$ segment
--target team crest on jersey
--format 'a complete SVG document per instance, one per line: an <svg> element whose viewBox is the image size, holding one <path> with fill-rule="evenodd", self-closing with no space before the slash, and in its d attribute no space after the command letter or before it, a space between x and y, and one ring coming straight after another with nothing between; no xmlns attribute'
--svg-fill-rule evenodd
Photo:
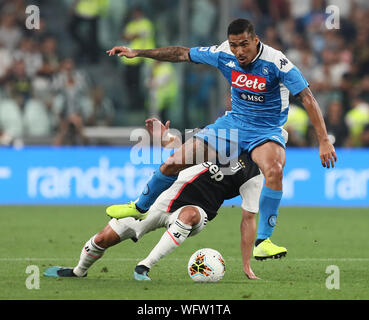
<svg viewBox="0 0 369 320"><path fill-rule="evenodd" d="M231 79L232 77L232 86L242 89L260 93L266 91L266 78L264 77L256 76L251 74L247 74L243 73L234 70L233 69Z"/></svg>
<svg viewBox="0 0 369 320"><path fill-rule="evenodd" d="M262 72L264 75L268 75L269 74L269 70L267 66L264 66L262 70Z"/></svg>
<svg viewBox="0 0 369 320"><path fill-rule="evenodd" d="M239 159L239 160L236 164L235 166L231 167L231 171L234 173L242 169L242 168L246 168L246 166L243 160L241 159Z"/></svg>
<svg viewBox="0 0 369 320"><path fill-rule="evenodd" d="M242 169L242 164L241 166L240 162L237 162L237 164L235 166L231 167L231 171L234 173Z"/></svg>

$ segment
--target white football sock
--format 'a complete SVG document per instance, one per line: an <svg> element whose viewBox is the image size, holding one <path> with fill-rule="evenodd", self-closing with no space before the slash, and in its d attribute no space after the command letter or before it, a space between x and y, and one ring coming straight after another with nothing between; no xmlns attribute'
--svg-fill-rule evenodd
<svg viewBox="0 0 369 320"><path fill-rule="evenodd" d="M192 226L185 224L181 221L178 218L165 232L157 244L150 253L147 258L138 263L138 265L144 265L149 268L150 268L155 264L162 258L170 253L180 245L188 236L192 230Z"/></svg>
<svg viewBox="0 0 369 320"><path fill-rule="evenodd" d="M94 239L96 235L95 235L90 239L88 240L82 249L80 257L80 259L77 266L73 269L74 274L80 277L84 276L93 263L97 261L100 257L101 258L104 253L105 249L101 247L98 246L94 241Z"/></svg>

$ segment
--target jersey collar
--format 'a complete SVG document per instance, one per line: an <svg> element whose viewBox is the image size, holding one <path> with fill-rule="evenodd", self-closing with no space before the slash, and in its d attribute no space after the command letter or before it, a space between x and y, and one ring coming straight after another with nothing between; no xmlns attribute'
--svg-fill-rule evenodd
<svg viewBox="0 0 369 320"><path fill-rule="evenodd" d="M254 63L261 55L263 51L264 47L263 43L259 40L258 45L257 43L258 51L258 52L254 59L250 62L250 64Z"/></svg>

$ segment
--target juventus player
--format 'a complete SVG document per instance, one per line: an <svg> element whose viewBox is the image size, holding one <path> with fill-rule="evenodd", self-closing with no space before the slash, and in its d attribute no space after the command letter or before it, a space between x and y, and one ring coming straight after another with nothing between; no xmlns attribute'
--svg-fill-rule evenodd
<svg viewBox="0 0 369 320"><path fill-rule="evenodd" d="M258 279L253 272L249 264L256 233L256 223L254 214L259 211L259 198L263 182L263 177L258 167L248 159L247 154L241 154L236 166L229 168L225 166L221 167L210 162L205 162L191 167L180 172L178 178L171 187L162 193L148 212L145 220L137 220L131 217L118 219L113 218L101 232L89 239L83 247L78 264L75 268L54 267L48 268L43 275L53 277L84 277L93 263L103 256L106 249L124 240L131 239L136 242L149 232L162 227L167 229L149 255L136 266L133 277L137 280L151 280L148 275L149 270L162 258L169 254L189 237L197 234L203 230L207 223L215 218L224 200L233 198L242 195L241 248L244 274L250 279ZM254 255L256 259L279 258L287 254L286 248L277 246L267 239L262 250L258 250L258 245L254 250ZM161 128L159 135L166 133L169 128L169 122L164 126L158 119L148 119L145 124L149 132L153 135L153 123L157 121ZM179 138L171 135L170 139L161 139L164 147L174 146ZM225 169L230 169L231 173L223 174ZM114 206L108 208L114 210Z"/></svg>

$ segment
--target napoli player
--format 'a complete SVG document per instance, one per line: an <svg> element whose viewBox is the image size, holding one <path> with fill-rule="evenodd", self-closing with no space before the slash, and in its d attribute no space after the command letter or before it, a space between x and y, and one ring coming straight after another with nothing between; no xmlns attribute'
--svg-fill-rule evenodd
<svg viewBox="0 0 369 320"><path fill-rule="evenodd" d="M300 98L314 127L318 139L321 164L327 168L333 167L337 159L334 147L329 141L324 121L318 104L308 86L307 82L296 66L281 52L262 43L256 34L253 25L247 19L236 19L228 27L228 39L221 46L189 48L174 46L145 50L135 50L120 46L107 51L110 56L115 54L129 58L142 57L171 62L191 62L211 65L219 69L231 85L232 110L198 133L195 139L187 142L163 163L148 183L146 190L135 203L109 207L106 214L116 218L131 216L143 220L147 211L161 193L172 185L180 171L190 165L186 155L193 152L194 156L205 149L207 158L221 157L231 150L236 150L237 155L246 151L263 173L265 180L260 197L259 212L260 216L257 234L256 247L272 234L276 221L282 193L282 181L285 162L285 148L286 138L283 126L287 119L289 104L289 93ZM237 135L232 129L237 129Z"/></svg>

